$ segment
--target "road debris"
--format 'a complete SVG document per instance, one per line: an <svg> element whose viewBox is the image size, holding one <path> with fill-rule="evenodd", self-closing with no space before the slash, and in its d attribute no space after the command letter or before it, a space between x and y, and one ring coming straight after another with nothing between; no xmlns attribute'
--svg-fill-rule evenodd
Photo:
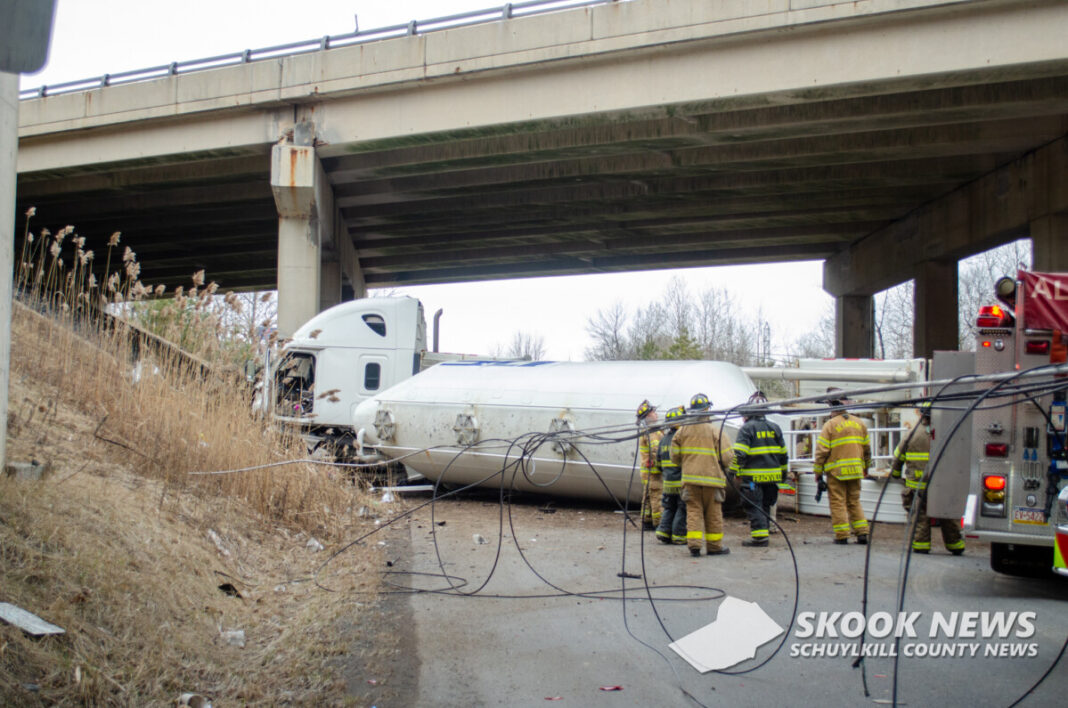
<svg viewBox="0 0 1068 708"><path fill-rule="evenodd" d="M318 552L324 550L323 544L313 537L306 544L306 548L310 549L314 552Z"/></svg>
<svg viewBox="0 0 1068 708"><path fill-rule="evenodd" d="M37 616L15 605L0 601L0 619L17 627L28 634L35 636L42 636L64 634L65 630L44 620Z"/></svg>
<svg viewBox="0 0 1068 708"><path fill-rule="evenodd" d="M244 649L246 642L246 636L244 630L230 630L221 632L221 636L227 644L239 647Z"/></svg>
<svg viewBox="0 0 1068 708"><path fill-rule="evenodd" d="M223 583L218 586L218 589L228 596L239 598L243 597L236 587L230 583Z"/></svg>
<svg viewBox="0 0 1068 708"><path fill-rule="evenodd" d="M477 545L483 545L488 544L488 541L480 534L473 534L473 542Z"/></svg>

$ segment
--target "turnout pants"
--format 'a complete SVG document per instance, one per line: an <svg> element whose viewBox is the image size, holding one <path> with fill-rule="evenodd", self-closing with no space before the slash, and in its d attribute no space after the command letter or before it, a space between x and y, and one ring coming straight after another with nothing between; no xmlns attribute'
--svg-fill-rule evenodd
<svg viewBox="0 0 1068 708"><path fill-rule="evenodd" d="M828 475L826 479L828 487L830 512L833 531L836 539L848 539L851 534L857 536L866 536L868 532L868 524L860 504L860 495L861 479L842 481Z"/></svg>
<svg viewBox="0 0 1068 708"><path fill-rule="evenodd" d="M651 474L642 480L643 484L642 515L643 523L648 523L655 527L659 524L662 515L661 502L663 482L660 474Z"/></svg>
<svg viewBox="0 0 1068 708"><path fill-rule="evenodd" d="M916 504L917 508L917 518L912 543L912 550L931 550L931 524L926 512L926 495L922 494ZM959 520L942 518L940 524L942 539L946 549L950 551L965 549L965 543L962 534ZM906 489L902 494L902 501L906 510L911 510L915 489Z"/></svg>
<svg viewBox="0 0 1068 708"><path fill-rule="evenodd" d="M755 541L767 541L769 536L769 522L771 506L776 503L778 495L778 484L773 482L767 483L757 483L739 477L739 491L745 501L744 506L750 525L751 538Z"/></svg>
<svg viewBox="0 0 1068 708"><path fill-rule="evenodd" d="M685 504L686 520L686 542L689 549L700 549L706 546L708 551L717 551L722 549L723 529L722 502L725 496L724 490L716 487L684 484L681 496Z"/></svg>
<svg viewBox="0 0 1068 708"><path fill-rule="evenodd" d="M666 493L662 494L662 513L659 526L656 531L656 537L672 543L681 545L686 543L687 530L686 523L687 516L685 504L681 501L681 496L679 492L672 494Z"/></svg>

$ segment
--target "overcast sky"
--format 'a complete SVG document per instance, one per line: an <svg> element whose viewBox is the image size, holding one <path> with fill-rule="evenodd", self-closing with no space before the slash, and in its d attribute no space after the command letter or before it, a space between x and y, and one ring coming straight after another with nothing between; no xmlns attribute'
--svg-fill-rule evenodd
<svg viewBox="0 0 1068 708"><path fill-rule="evenodd" d="M21 77L23 89L123 71L353 31L356 15L363 30L503 5L492 0L185 0L175 3L148 0L58 0L48 65L39 73ZM691 269L620 274L544 278L402 288L396 292L421 298L428 316L443 307L441 349L447 351L489 354L509 341L516 330L544 337L550 359L579 360L590 343L584 329L588 317L620 300L631 312L648 301L661 298L671 277L682 277L693 294L711 287L725 287L754 315L760 307L772 328L772 352L781 352L802 333L814 328L832 300L821 289L822 265L818 261L791 264Z"/></svg>

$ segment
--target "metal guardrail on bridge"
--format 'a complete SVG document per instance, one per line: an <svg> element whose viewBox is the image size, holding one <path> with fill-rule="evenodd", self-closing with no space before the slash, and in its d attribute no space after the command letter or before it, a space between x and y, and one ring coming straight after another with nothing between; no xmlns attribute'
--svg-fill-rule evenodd
<svg viewBox="0 0 1068 708"><path fill-rule="evenodd" d="M151 67L20 90L20 100L87 91L109 86L152 80L165 77L338 48L406 36L413 36L461 27L610 3L627 0L528 0L426 20L413 20L407 23L387 27L336 35L328 35L318 38L204 58L170 63Z"/></svg>

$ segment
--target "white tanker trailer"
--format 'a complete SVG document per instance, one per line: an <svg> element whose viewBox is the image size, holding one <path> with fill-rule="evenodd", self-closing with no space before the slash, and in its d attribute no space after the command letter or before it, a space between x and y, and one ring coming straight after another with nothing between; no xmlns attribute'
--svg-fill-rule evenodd
<svg viewBox="0 0 1068 708"><path fill-rule="evenodd" d="M694 393L706 393L717 410L743 404L756 389L749 376L734 364L706 361L616 361L604 362L458 361L440 363L365 400L356 407L352 424L363 446L372 446L389 458L401 460L409 469L448 486L478 485L573 497L640 501L641 485L635 466L637 446L634 439L611 443L588 437L572 438L568 431L601 432L635 427L635 409L646 397L663 411L669 407L687 404ZM513 464L504 475L498 473L521 456L521 450L508 443L531 433L564 433L543 443L526 458L526 476ZM742 420L734 417L725 424L732 440Z"/></svg>

